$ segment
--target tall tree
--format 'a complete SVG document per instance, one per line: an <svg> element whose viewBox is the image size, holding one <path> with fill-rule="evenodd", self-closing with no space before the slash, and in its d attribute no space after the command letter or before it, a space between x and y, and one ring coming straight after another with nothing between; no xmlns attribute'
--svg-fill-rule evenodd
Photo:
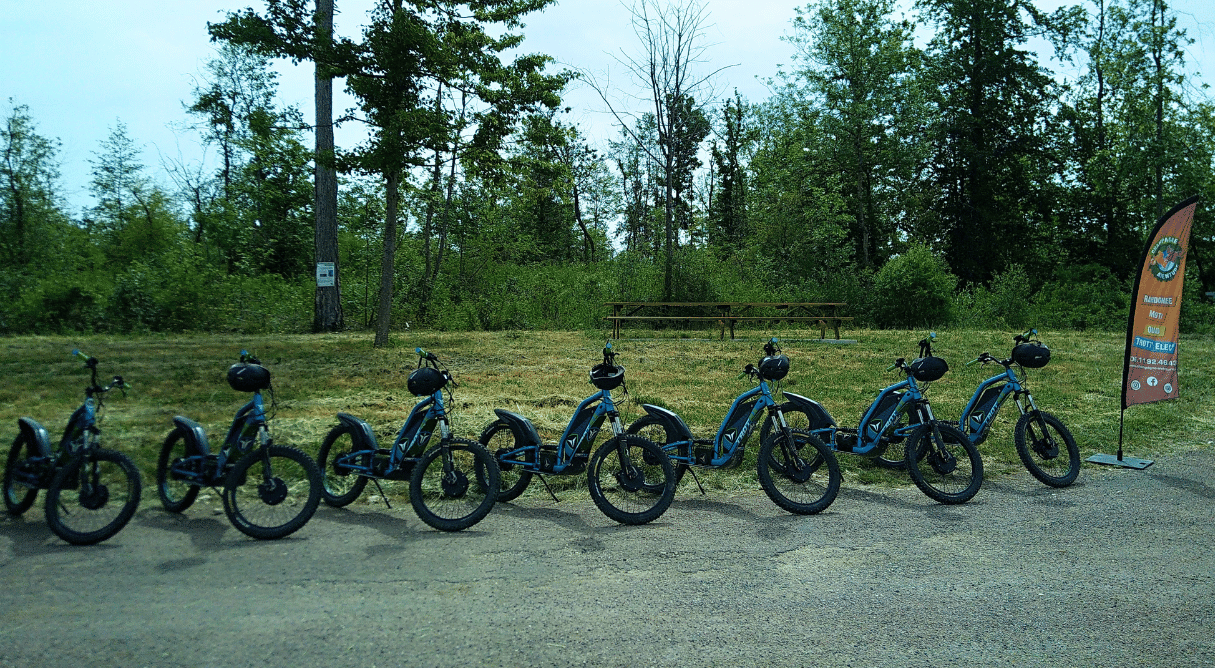
<svg viewBox="0 0 1215 668"><path fill-rule="evenodd" d="M335 281L332 287L317 286L314 298L313 331L334 331L343 328L340 289L340 269L338 265L337 192L336 172L332 169L336 159L332 130L332 79L336 73L333 61L336 57L332 38L334 6L333 0L317 0L314 9L308 0L266 0L265 12L259 15L250 8L229 14L224 22L207 25L212 39L249 47L271 56L288 58L294 62L311 61L315 66L315 102L316 108L314 161L315 213L314 243L316 262L333 262L335 266Z"/></svg>
<svg viewBox="0 0 1215 668"><path fill-rule="evenodd" d="M507 31L519 27L522 15L545 7L553 0L485 0L474 2L406 2L402 0L380 0L360 43L344 39L335 45L335 74L346 76L349 89L358 97L363 119L373 130L368 142L343 156L343 163L360 172L379 174L385 182L386 210L379 312L374 345L383 346L388 342L395 277L395 250L401 187L407 169L423 165L426 152L437 157L443 153L480 165L498 163L502 145L521 113L540 107L560 104L557 94L566 79L542 73L551 58L526 54L504 64L500 54L521 45L522 36ZM446 107L444 97L455 91L456 103ZM481 104L470 112L468 100Z"/></svg>
<svg viewBox="0 0 1215 668"><path fill-rule="evenodd" d="M0 252L0 258L7 267L22 267L43 257L44 245L37 241L46 234L48 225L60 217L57 187L59 176L57 157L59 142L38 134L35 124L26 105L15 105L4 120L0 132Z"/></svg>
<svg viewBox="0 0 1215 668"><path fill-rule="evenodd" d="M697 71L704 63L708 45L704 43L708 11L703 0L678 0L664 5L658 0L637 0L631 7L633 29L643 52L637 56L624 55L621 61L639 83L647 88L657 140L657 154L650 156L662 165L663 193L664 299L670 299L673 291L674 255L683 204L681 197L691 180L690 172L699 164L695 148L708 135L708 124L702 103L696 103L696 96L704 93L714 72L705 74ZM642 137L633 133L633 127L608 100L607 92L591 81L603 100L608 103L621 126L643 150L651 150ZM711 98L713 94L707 93L701 99Z"/></svg>
<svg viewBox="0 0 1215 668"><path fill-rule="evenodd" d="M896 223L916 214L907 209L917 191L916 177L925 162L924 137L918 134L927 121L926 99L920 84L921 54L911 43L915 26L908 21L893 21L894 0L823 0L799 10L794 22L794 34L787 39L797 47L804 68L796 73L811 98L823 109L823 124L830 141L830 158L843 179L844 195L853 219L850 228L858 264L867 269L874 269L899 250Z"/></svg>
<svg viewBox="0 0 1215 668"><path fill-rule="evenodd" d="M1051 121L1054 82L1028 45L1029 38L1045 33L1071 13L1063 9L1054 18L1042 15L1032 5L1001 0L920 0L918 6L938 29L929 47L932 80L938 94L932 167L933 184L941 194L933 205L940 217L939 229L950 267L964 282L985 282L1009 264L1015 250L1036 237L1054 208L1044 198L1054 167L1043 130Z"/></svg>
<svg viewBox="0 0 1215 668"><path fill-rule="evenodd" d="M335 143L333 129L332 94L332 73L327 64L333 41L334 0L316 0L315 23L317 55L314 59L315 73L315 175L315 214L314 243L316 263L332 263L334 267L334 281L332 286L317 285L315 290L313 330L317 332L339 331L345 326L341 300L341 271L338 240L337 203L337 175L334 166Z"/></svg>
<svg viewBox="0 0 1215 668"><path fill-rule="evenodd" d="M709 201L709 225L708 242L726 254L732 253L742 247L746 236L746 216L748 187L745 161L745 155L752 142L747 124L749 120L748 107L736 90L734 99L727 99L723 105L721 116L721 126L711 148L712 163L716 172L713 191Z"/></svg>

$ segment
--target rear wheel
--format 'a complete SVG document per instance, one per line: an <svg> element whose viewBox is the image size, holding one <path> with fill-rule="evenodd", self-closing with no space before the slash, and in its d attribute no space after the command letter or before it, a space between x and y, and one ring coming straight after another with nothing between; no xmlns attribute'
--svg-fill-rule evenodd
<svg viewBox="0 0 1215 668"><path fill-rule="evenodd" d="M634 525L651 522L663 514L672 502L676 487L675 473L671 462L659 446L641 436L625 434L610 439L593 454L588 463L588 484L591 498L604 514L617 522Z"/></svg>
<svg viewBox="0 0 1215 668"><path fill-rule="evenodd" d="M842 478L838 462L833 452L814 435L800 430L790 430L789 437L782 433L775 433L760 446L757 468L757 475L764 490L772 501L785 510L797 514L815 514L829 507L837 496Z"/></svg>
<svg viewBox="0 0 1215 668"><path fill-rule="evenodd" d="M475 525L489 513L495 503L500 483L498 463L482 445L467 439L451 439L425 453L415 466L410 481L410 500L419 518L431 527L444 531L459 531Z"/></svg>
<svg viewBox="0 0 1215 668"><path fill-rule="evenodd" d="M275 539L287 536L301 528L313 515L320 501L322 484L320 472L312 458L294 447L270 445L255 450L235 465L226 480L223 497L225 511L232 524L243 533L257 539Z"/></svg>
<svg viewBox="0 0 1215 668"><path fill-rule="evenodd" d="M8 456L3 479L3 493L6 510L13 515L21 515L29 509L35 501L41 482L45 480L47 469L51 463L48 458L36 456L35 449L26 436L22 434L15 439Z"/></svg>
<svg viewBox="0 0 1215 668"><path fill-rule="evenodd" d="M951 424L940 422L923 424L908 438L906 450L906 464L913 482L929 497L941 503L958 504L968 501L978 492L983 480L983 468L980 454L967 435Z"/></svg>
<svg viewBox="0 0 1215 668"><path fill-rule="evenodd" d="M1015 426L1014 441L1019 456L1030 473L1041 482L1051 487L1064 487L1073 483L1079 474L1080 460L1078 448L1070 432L1058 418L1046 412L1032 411L1021 416Z"/></svg>
<svg viewBox="0 0 1215 668"><path fill-rule="evenodd" d="M181 513L193 504L199 492L199 485L182 478L193 474L201 477L204 458L196 453L189 447L185 431L176 428L165 439L158 459L157 470L157 493L165 509L170 512Z"/></svg>
<svg viewBox="0 0 1215 668"><path fill-rule="evenodd" d="M518 446L513 432L505 421L497 420L487 426L477 441L498 461L500 480L496 500L500 502L508 502L520 496L530 483L533 473L517 462L525 462L529 465L535 465L536 449L529 449L512 455L509 461L504 461L504 456L515 451Z"/></svg>
<svg viewBox="0 0 1215 668"><path fill-rule="evenodd" d="M325 438L318 453L317 465L321 472L323 481L321 493L325 503L333 507L343 507L355 501L362 493L367 483L367 478L352 471L346 467L336 464L339 459L346 457L358 449L353 439L353 431L348 425L340 424L332 429ZM370 463L370 454L365 460L359 463Z"/></svg>
<svg viewBox="0 0 1215 668"><path fill-rule="evenodd" d="M651 415L646 414L635 421L627 428L626 433L638 435L652 442L665 452L669 457L678 455L674 447L668 444L673 440L677 440L678 436L669 433L663 423ZM688 468L687 463L672 461L676 486L681 481Z"/></svg>
<svg viewBox="0 0 1215 668"><path fill-rule="evenodd" d="M46 519L52 531L65 541L78 545L92 544L108 539L122 529L136 512L141 494L141 483L138 471L128 456L102 448L73 455L65 465L58 470L47 492L45 503Z"/></svg>

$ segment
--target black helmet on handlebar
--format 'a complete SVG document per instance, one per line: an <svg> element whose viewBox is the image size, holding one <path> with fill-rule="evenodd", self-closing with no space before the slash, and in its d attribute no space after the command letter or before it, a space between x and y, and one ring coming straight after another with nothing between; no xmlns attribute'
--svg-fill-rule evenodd
<svg viewBox="0 0 1215 668"><path fill-rule="evenodd" d="M416 369L410 374L407 380L407 389L413 396L429 396L439 391L446 386L448 378L446 374L430 366L425 366Z"/></svg>
<svg viewBox="0 0 1215 668"><path fill-rule="evenodd" d="M252 393L267 389L270 385L271 377L269 370L257 363L242 362L231 365L227 373L227 379L230 386L236 391Z"/></svg>
<svg viewBox="0 0 1215 668"><path fill-rule="evenodd" d="M625 371L624 367L612 364L601 363L592 367L589 376L590 382L597 388L601 390L610 390L614 389L623 383L625 378Z"/></svg>
<svg viewBox="0 0 1215 668"><path fill-rule="evenodd" d="M758 369L761 379L768 381L779 381L786 377L790 369L790 362L787 356L783 354L765 356L761 359Z"/></svg>

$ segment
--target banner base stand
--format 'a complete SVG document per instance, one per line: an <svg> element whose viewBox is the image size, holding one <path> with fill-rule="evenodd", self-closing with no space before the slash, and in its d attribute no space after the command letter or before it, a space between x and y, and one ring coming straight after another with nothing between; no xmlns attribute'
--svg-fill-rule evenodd
<svg viewBox="0 0 1215 668"><path fill-rule="evenodd" d="M1145 469L1153 464L1154 460L1147 460L1130 457L1124 457L1120 458L1115 455L1105 454L1095 454L1086 459L1085 461L1098 464L1115 466L1140 470Z"/></svg>

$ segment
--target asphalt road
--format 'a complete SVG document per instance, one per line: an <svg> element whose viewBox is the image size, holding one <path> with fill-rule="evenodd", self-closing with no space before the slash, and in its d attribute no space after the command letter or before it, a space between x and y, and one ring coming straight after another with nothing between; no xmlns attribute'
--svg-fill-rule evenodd
<svg viewBox="0 0 1215 668"><path fill-rule="evenodd" d="M779 510L759 490L745 497L701 496L689 479L669 511L654 524L624 528L603 517L586 497L568 492L559 504L538 496L498 506L485 521L465 532L444 535L423 525L408 506L321 510L298 534L280 542L257 542L239 533L206 501L179 518L160 511L151 488L137 517L117 537L95 547L69 547L50 534L37 507L24 519L0 518L0 666L568 666L1215 666L1215 452L1210 449L1163 458L1145 472L1085 466L1078 483L1064 490L1047 489L1025 474L986 482L976 499L963 506L939 506L914 489L845 488L833 506L820 516L796 517Z"/></svg>

